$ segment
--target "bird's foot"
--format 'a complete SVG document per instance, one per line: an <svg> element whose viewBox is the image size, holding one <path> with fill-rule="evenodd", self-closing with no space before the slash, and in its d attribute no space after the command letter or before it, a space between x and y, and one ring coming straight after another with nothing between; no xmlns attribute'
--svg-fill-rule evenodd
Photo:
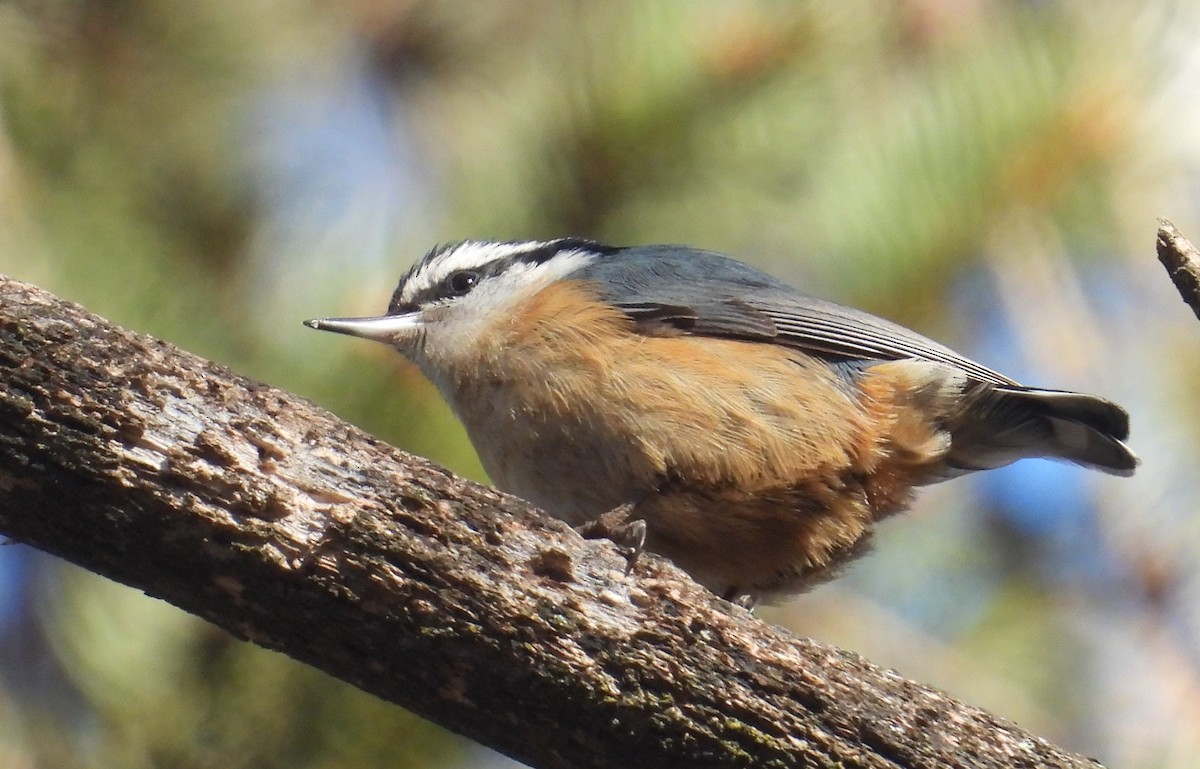
<svg viewBox="0 0 1200 769"><path fill-rule="evenodd" d="M757 606L760 599L758 595L751 593L747 593L736 587L730 587L721 595L724 600L753 612Z"/></svg>
<svg viewBox="0 0 1200 769"><path fill-rule="evenodd" d="M609 539L624 551L627 563L625 571L626 576L632 572L643 550L647 533L646 521L640 519L628 520L635 507L635 503L625 503L576 528L580 535L588 539Z"/></svg>

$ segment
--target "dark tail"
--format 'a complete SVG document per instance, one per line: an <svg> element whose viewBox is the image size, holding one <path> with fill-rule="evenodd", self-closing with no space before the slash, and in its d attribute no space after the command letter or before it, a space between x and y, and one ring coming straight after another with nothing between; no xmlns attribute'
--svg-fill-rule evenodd
<svg viewBox="0 0 1200 769"><path fill-rule="evenodd" d="M1130 476L1140 461L1124 442L1129 434L1129 416L1120 406L1099 397L1077 393L972 382L962 401L962 407L947 425L951 434L951 449L944 462L948 469L962 472L999 467L1022 458L1045 457L1064 460L1120 476Z"/></svg>

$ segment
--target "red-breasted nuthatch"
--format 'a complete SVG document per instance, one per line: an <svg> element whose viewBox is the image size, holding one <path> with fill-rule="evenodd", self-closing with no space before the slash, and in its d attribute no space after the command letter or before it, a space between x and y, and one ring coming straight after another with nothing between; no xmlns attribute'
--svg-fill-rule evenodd
<svg viewBox="0 0 1200 769"><path fill-rule="evenodd" d="M1131 475L1139 461L1127 446L1128 416L1118 405L1091 395L1026 387L910 330L867 313L808 296L732 258L683 246L612 247L576 238L542 242L462 242L435 248L403 275L385 316L307 321L314 328L386 342L417 364L457 412L494 483L572 524L582 525L613 509L629 515L650 550L663 553L716 593L748 603L804 589L830 576L834 568L863 551L875 522L906 507L914 487L1030 457L1058 458L1118 475Z"/></svg>

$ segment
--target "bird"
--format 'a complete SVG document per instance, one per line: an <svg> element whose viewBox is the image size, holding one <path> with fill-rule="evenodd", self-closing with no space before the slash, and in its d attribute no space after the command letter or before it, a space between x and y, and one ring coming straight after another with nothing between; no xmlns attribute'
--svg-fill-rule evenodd
<svg viewBox="0 0 1200 769"><path fill-rule="evenodd" d="M867 551L876 523L907 508L921 486L1035 457L1061 460L1123 477L1132 474L1140 461L1128 446L1129 417L1119 405L1095 395L1025 386L895 322L807 294L731 256L682 245L610 246L581 237L537 241L464 240L436 246L404 272L384 316L304 321L310 327L386 343L416 364L455 411L494 484L592 535L608 536L632 549L631 567L642 548L665 556L717 595L749 607L786 598L835 577L844 565Z"/></svg>

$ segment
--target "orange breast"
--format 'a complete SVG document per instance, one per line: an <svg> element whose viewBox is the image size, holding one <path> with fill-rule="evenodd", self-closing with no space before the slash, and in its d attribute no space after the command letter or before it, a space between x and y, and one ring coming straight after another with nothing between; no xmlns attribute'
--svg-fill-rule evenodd
<svg viewBox="0 0 1200 769"><path fill-rule="evenodd" d="M650 547L665 552L714 589L800 583L857 549L875 518L902 505L912 474L891 468L887 430L898 423L911 432L913 425L891 418L887 388L878 382L869 395L845 383L825 362L778 345L684 335L652 337L637 333L625 314L599 301L584 283L561 282L548 287L513 312L481 357L485 364L458 379L458 408L486 467L499 485L570 521L580 523L627 501L641 501L635 514L647 519Z"/></svg>
<svg viewBox="0 0 1200 769"><path fill-rule="evenodd" d="M563 281L542 291L510 318L504 344L513 383L521 388L530 416L549 423L580 422L583 429L609 434L615 442L638 449L656 474L669 471L693 480L756 487L771 486L810 469L843 464L859 450L855 438L864 432L866 416L856 398L825 363L779 345L691 336L648 336L635 333L626 315L596 300L583 285Z"/></svg>

